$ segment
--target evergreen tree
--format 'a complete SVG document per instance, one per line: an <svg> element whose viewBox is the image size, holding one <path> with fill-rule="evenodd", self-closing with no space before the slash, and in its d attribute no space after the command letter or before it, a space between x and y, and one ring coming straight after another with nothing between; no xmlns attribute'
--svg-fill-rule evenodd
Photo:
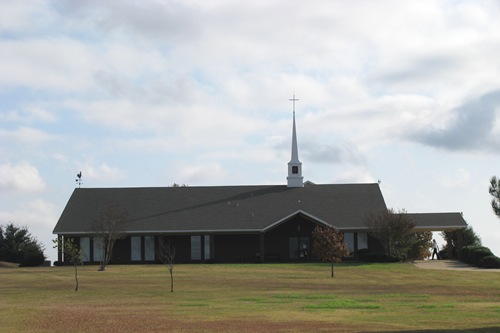
<svg viewBox="0 0 500 333"><path fill-rule="evenodd" d="M495 176L493 176L490 180L489 192L493 197L491 204L493 210L496 215L500 218L500 179Z"/></svg>
<svg viewBox="0 0 500 333"><path fill-rule="evenodd" d="M0 226L0 261L12 262L21 264L23 266L40 266L45 261L44 247L35 237L30 234L27 227L19 227L10 222L7 226Z"/></svg>

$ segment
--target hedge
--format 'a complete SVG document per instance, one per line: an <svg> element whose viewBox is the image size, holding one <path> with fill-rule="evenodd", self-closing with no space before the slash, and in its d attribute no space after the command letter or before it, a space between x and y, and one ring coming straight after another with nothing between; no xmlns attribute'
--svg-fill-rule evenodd
<svg viewBox="0 0 500 333"><path fill-rule="evenodd" d="M491 251L486 247L474 245L470 246L466 246L462 248L461 253L461 260L469 264L473 265L477 265L479 264L481 259L486 256L492 255Z"/></svg>
<svg viewBox="0 0 500 333"><path fill-rule="evenodd" d="M491 268L495 269L496 268L500 268L500 258L493 255L491 255L489 256L483 257L481 261L481 267L486 268Z"/></svg>
<svg viewBox="0 0 500 333"><path fill-rule="evenodd" d="M471 265L482 267L482 259L486 257L494 256L490 249L486 247L482 246L477 246L466 246L462 248L461 255L461 260Z"/></svg>
<svg viewBox="0 0 500 333"><path fill-rule="evenodd" d="M363 249L358 251L359 259L363 261L370 262L397 262L400 260L396 257L382 252L371 252L371 251L367 249Z"/></svg>

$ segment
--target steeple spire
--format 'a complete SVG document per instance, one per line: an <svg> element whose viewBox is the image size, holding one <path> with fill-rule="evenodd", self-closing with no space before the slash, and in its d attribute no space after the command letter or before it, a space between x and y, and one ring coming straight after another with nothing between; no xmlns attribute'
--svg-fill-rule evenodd
<svg viewBox="0 0 500 333"><path fill-rule="evenodd" d="M295 98L294 94L292 99L289 100L293 102L293 118L292 141L291 161L288 164L288 168L287 187L303 187L302 164L299 160L298 155L298 150L296 130L295 113L295 102L299 100Z"/></svg>

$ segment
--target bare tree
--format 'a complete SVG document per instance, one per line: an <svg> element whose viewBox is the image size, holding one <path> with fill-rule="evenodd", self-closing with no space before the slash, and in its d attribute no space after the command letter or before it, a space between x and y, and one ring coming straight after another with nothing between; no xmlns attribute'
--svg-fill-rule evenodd
<svg viewBox="0 0 500 333"><path fill-rule="evenodd" d="M344 234L331 226L325 227L316 226L312 232L312 236L313 246L312 251L313 255L318 257L325 261L331 262L331 277L334 277L334 263L338 263L342 261L342 258L350 255L350 252L344 240Z"/></svg>
<svg viewBox="0 0 500 333"><path fill-rule="evenodd" d="M171 246L170 242L162 237L159 242L159 247L157 253L159 259L162 263L166 265L170 275L170 284L171 292L175 291L174 290L174 286L173 273L176 252L175 247Z"/></svg>
<svg viewBox="0 0 500 333"><path fill-rule="evenodd" d="M98 218L94 221L93 230L94 242L98 242L98 248L100 252L100 260L99 271L104 271L111 258L114 245L117 239L123 238L123 230L125 225L128 221L128 214L118 205L110 205L102 209Z"/></svg>
<svg viewBox="0 0 500 333"><path fill-rule="evenodd" d="M66 261L72 262L74 266L75 286L75 292L78 291L79 286L78 275L78 271L77 267L82 264L82 255L81 250L73 238L60 237L54 240L55 245L64 255Z"/></svg>

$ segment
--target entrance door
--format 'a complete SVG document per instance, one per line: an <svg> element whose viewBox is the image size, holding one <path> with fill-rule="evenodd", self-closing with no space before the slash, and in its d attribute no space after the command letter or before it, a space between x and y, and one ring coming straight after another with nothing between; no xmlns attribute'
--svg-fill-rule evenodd
<svg viewBox="0 0 500 333"><path fill-rule="evenodd" d="M310 254L310 250L309 237L290 237L289 240L289 259L292 260L296 260L303 261L308 260Z"/></svg>

